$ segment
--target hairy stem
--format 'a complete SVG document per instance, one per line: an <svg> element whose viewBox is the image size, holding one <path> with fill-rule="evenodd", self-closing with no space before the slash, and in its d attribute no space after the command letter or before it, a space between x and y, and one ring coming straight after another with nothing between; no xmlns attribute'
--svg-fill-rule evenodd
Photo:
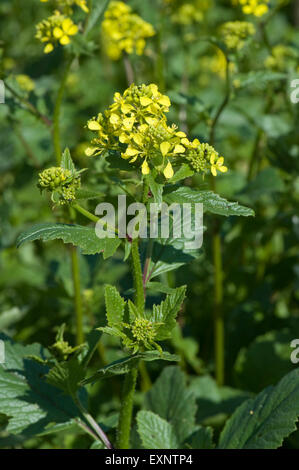
<svg viewBox="0 0 299 470"><path fill-rule="evenodd" d="M78 398L78 397L73 395L73 399L75 403L81 412L84 417L100 440L102 441L106 448L111 449L113 449L113 447L109 440L107 436L91 415L85 409Z"/></svg>
<svg viewBox="0 0 299 470"><path fill-rule="evenodd" d="M213 253L214 275L214 293L215 297L214 314L214 344L215 366L215 372L216 380L218 385L223 385L225 372L224 355L224 321L222 303L223 305L223 272L221 248L221 240L220 235L217 230L213 237Z"/></svg>
<svg viewBox="0 0 299 470"><path fill-rule="evenodd" d="M220 229L219 223L217 224L214 231L212 240L213 254L214 278L214 347L215 369L215 373L217 384L221 386L224 382L225 374L225 358L224 335L223 297L223 272L221 246ZM230 100L231 88L229 67L230 63L228 58L226 55L226 88L224 98L212 122L210 130L210 145L214 146L215 136L215 131L220 117ZM215 190L215 182L212 177L212 189Z"/></svg>
<svg viewBox="0 0 299 470"><path fill-rule="evenodd" d="M130 449L130 439L132 418L133 406L133 402L135 390L138 371L137 367L134 367L126 374L123 386L122 394L121 399L121 408L119 418L118 428L117 433L117 442L116 447L119 449Z"/></svg>
<svg viewBox="0 0 299 470"><path fill-rule="evenodd" d="M76 318L76 341L77 345L84 343L83 322L83 308L82 304L80 278L79 260L77 247L71 245L71 255L72 269L72 273L74 292L74 298Z"/></svg>
<svg viewBox="0 0 299 470"><path fill-rule="evenodd" d="M65 89L67 79L70 68L73 61L73 57L69 57L67 61L63 75L60 84L55 104L53 119L53 142L57 165L60 165L62 150L61 152L60 131L60 122L61 106Z"/></svg>
<svg viewBox="0 0 299 470"><path fill-rule="evenodd" d="M132 256L132 262L133 274L135 293L135 304L141 316L144 311L145 302L143 286L143 276L141 266L138 242L138 238L134 238L132 242L131 252Z"/></svg>

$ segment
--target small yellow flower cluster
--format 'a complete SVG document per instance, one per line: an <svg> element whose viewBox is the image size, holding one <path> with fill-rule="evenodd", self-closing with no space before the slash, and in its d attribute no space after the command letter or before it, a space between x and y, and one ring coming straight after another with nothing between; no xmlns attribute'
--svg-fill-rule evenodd
<svg viewBox="0 0 299 470"><path fill-rule="evenodd" d="M143 54L146 43L145 39L154 36L155 32L151 24L145 21L139 16L137 14L133 13L131 7L120 1L111 1L106 11L102 25L103 45L108 56L113 60L117 60L121 57L123 52L130 54L134 52L139 55Z"/></svg>
<svg viewBox="0 0 299 470"><path fill-rule="evenodd" d="M53 15L39 23L36 27L37 31L36 38L40 40L42 43L46 43L44 50L44 53L48 53L52 52L56 44L66 45L72 42L70 38L78 33L78 27L70 18L63 15L58 11L55 11Z"/></svg>
<svg viewBox="0 0 299 470"><path fill-rule="evenodd" d="M81 180L79 176L75 173L70 170L65 169L60 167L52 167L45 170L39 174L38 188L42 191L46 190L50 192L56 192L58 197L56 202L57 202L61 205L74 201L76 197L76 189L80 188L81 184Z"/></svg>
<svg viewBox="0 0 299 470"><path fill-rule="evenodd" d="M66 14L68 15L73 13L73 8L72 10L73 5L76 5L80 7L84 12L88 13L89 11L86 0L55 0L55 2L58 8ZM39 0L44 3L45 3L49 1L50 0Z"/></svg>
<svg viewBox="0 0 299 470"><path fill-rule="evenodd" d="M34 90L35 86L35 84L34 82L28 75L24 74L19 74L15 76L16 81L21 89L29 93Z"/></svg>
<svg viewBox="0 0 299 470"><path fill-rule="evenodd" d="M239 50L243 48L246 39L255 34L255 28L253 24L248 22L242 21L231 21L223 24L220 29L224 42L229 50Z"/></svg>
<svg viewBox="0 0 299 470"><path fill-rule="evenodd" d="M223 173L227 172L228 168L224 164L224 158L219 156L219 155L213 147L206 143L201 143L195 138L191 144L190 141L187 147L189 151L186 153L185 158L190 164L191 168L197 172L205 172L208 168L210 166L211 173L215 176L217 175L217 170Z"/></svg>
<svg viewBox="0 0 299 470"><path fill-rule="evenodd" d="M88 121L87 127L98 135L91 142L92 146L87 148L85 153L89 156L102 154L108 150L117 151L121 153L122 158L127 159L132 163L141 163L142 174L147 175L153 168L159 173L163 173L166 179L170 179L174 174L172 163L180 163L187 162L193 170L205 172L210 170L214 176L217 170L224 172L228 169L223 166L223 162L214 149L206 144L202 144L196 139L191 143L184 132L178 130L175 125L169 126L165 115L168 111L171 103L168 97L159 92L157 85L153 84L136 86L132 84L123 94L115 93L114 102L104 114L100 113L97 117Z"/></svg>
<svg viewBox="0 0 299 470"><path fill-rule="evenodd" d="M247 14L251 14L255 16L260 17L267 13L269 9L268 3L269 5L270 0L233 0L233 4L236 5L241 4L243 13Z"/></svg>
<svg viewBox="0 0 299 470"><path fill-rule="evenodd" d="M198 23L203 21L205 12L210 8L211 4L211 0L192 0L194 1L186 0L163 0L169 6L171 13L171 19L173 23L184 25L189 25L194 23Z"/></svg>
<svg viewBox="0 0 299 470"><path fill-rule="evenodd" d="M272 54L267 57L265 61L265 67L277 71L285 71L289 65L291 67L295 66L298 61L297 55L293 48L286 46L282 44L278 44L272 48Z"/></svg>

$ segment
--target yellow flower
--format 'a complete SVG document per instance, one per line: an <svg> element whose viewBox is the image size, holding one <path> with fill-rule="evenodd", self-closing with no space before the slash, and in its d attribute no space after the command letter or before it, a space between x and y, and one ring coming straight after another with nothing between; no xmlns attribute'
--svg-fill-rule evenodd
<svg viewBox="0 0 299 470"><path fill-rule="evenodd" d="M243 14L244 13L249 15L250 14L260 17L267 13L269 10L268 3L269 5L270 0L231 0L234 5L240 4L242 7Z"/></svg>
<svg viewBox="0 0 299 470"><path fill-rule="evenodd" d="M88 156L104 154L108 151L126 160L137 168L141 168L142 175L148 175L154 168L156 173L163 174L166 179L170 179L174 174L174 167L179 166L183 163L187 163L192 171L205 173L211 170L215 175L215 169L224 172L228 170L223 164L223 158L219 156L215 149L206 143L200 143L198 139L189 142L185 132L179 131L175 125L168 126L165 113L169 111L170 101L167 95L161 95L156 84L136 86L132 84L123 94L115 93L112 105L103 113L99 114L88 121L87 126L95 135L85 152Z"/></svg>
<svg viewBox="0 0 299 470"><path fill-rule="evenodd" d="M173 178L171 177L175 174L174 173L172 166L170 162L169 161L163 172L165 177L168 179Z"/></svg>
<svg viewBox="0 0 299 470"><path fill-rule="evenodd" d="M213 176L217 176L217 170L223 173L227 172L228 170L228 168L227 167L223 165L224 161L224 158L222 157L217 158L217 157L216 153L213 153L210 159L211 167L211 174L212 172Z"/></svg>
<svg viewBox="0 0 299 470"><path fill-rule="evenodd" d="M36 36L42 43L46 43L44 49L44 53L48 53L52 52L57 43L63 45L68 45L71 41L70 37L76 35L78 32L78 26L74 24L72 20L64 15L62 15L59 11L55 11L53 15L39 23L36 27L37 31Z"/></svg>
<svg viewBox="0 0 299 470"><path fill-rule="evenodd" d="M142 56L146 45L146 39L154 35L155 32L151 24L146 22L139 16L133 13L131 7L120 1L111 1L105 13L102 25L102 32L103 44L107 55L113 60L118 60L124 53L130 54L135 53Z"/></svg>
<svg viewBox="0 0 299 470"><path fill-rule="evenodd" d="M22 90L29 92L33 91L35 87L35 83L34 82L28 75L23 74L19 74L15 76L15 78L18 84Z"/></svg>
<svg viewBox="0 0 299 470"><path fill-rule="evenodd" d="M220 31L223 37L225 43L228 49L233 50L239 50L243 48L246 39L255 34L255 28L253 24L248 22L242 21L231 21L223 24L221 27Z"/></svg>

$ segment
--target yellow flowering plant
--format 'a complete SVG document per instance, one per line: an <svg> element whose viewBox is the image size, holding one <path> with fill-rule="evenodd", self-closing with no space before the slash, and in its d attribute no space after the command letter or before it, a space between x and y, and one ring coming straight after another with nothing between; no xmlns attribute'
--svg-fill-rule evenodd
<svg viewBox="0 0 299 470"><path fill-rule="evenodd" d="M104 19L102 23L102 42L107 55L113 60L117 60L121 58L124 53L129 54L135 53L138 55L143 55L146 44L146 39L154 36L155 32L151 24L142 19L141 17L133 12L130 6L123 2L119 1L111 1L104 15Z"/></svg>
<svg viewBox="0 0 299 470"><path fill-rule="evenodd" d="M268 13L270 0L233 0L233 4L236 5L240 5L242 8L243 13L247 15L253 15L257 17L261 17L267 13Z"/></svg>
<svg viewBox="0 0 299 470"><path fill-rule="evenodd" d="M62 14L57 10L56 10L53 15L44 20L37 24L36 29L36 38L40 41L45 44L44 53L48 54L54 50L55 46L59 44L64 46L69 44L71 42L71 38L78 33L78 27L72 20L72 19Z"/></svg>
<svg viewBox="0 0 299 470"><path fill-rule="evenodd" d="M102 155L107 151L113 151L123 158L141 169L142 174L146 175L153 171L163 174L166 179L174 177L174 167L180 168L184 164L188 165L192 171L206 173L210 170L215 177L218 171L226 172L227 168L214 149L196 139L189 141L185 132L179 130L176 125L168 125L166 115L171 104L169 97L160 93L156 84L144 85L137 86L133 84L121 95L118 91L114 96L114 102L107 110L88 121L87 128L96 134L86 152L88 156Z"/></svg>

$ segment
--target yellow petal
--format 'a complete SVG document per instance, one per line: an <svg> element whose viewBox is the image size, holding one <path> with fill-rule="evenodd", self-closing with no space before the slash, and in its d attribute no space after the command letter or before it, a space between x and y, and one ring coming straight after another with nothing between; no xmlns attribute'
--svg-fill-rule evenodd
<svg viewBox="0 0 299 470"><path fill-rule="evenodd" d="M210 158L210 162L213 166L215 162L216 155L217 154L213 153Z"/></svg>
<svg viewBox="0 0 299 470"><path fill-rule="evenodd" d="M143 163L141 169L142 167L142 174L146 175L150 173L150 169L146 160Z"/></svg>
<svg viewBox="0 0 299 470"><path fill-rule="evenodd" d="M166 156L170 148L170 143L168 142L162 142L160 145L160 149L163 156L164 158L165 154Z"/></svg>
<svg viewBox="0 0 299 470"><path fill-rule="evenodd" d="M174 149L174 153L184 153L185 151L185 147L181 146L183 145L177 144Z"/></svg>
<svg viewBox="0 0 299 470"><path fill-rule="evenodd" d="M62 24L62 28L64 32L68 32L71 27L72 27L73 23L71 19L69 18L67 18L63 20Z"/></svg>
<svg viewBox="0 0 299 470"><path fill-rule="evenodd" d="M67 33L69 35L76 35L78 32L78 26L74 24L70 27L70 28Z"/></svg>
<svg viewBox="0 0 299 470"><path fill-rule="evenodd" d="M146 97L141 97L140 100L141 105L145 107L151 104L152 104L152 100L149 98L145 96Z"/></svg>
<svg viewBox="0 0 299 470"><path fill-rule="evenodd" d="M177 133L176 131L176 136L183 138L187 136L186 135L185 132L179 131Z"/></svg>
<svg viewBox="0 0 299 470"><path fill-rule="evenodd" d="M224 173L228 171L228 168L226 166L222 166L218 168L222 173Z"/></svg>
<svg viewBox="0 0 299 470"><path fill-rule="evenodd" d="M174 174L174 172L172 166L170 162L169 161L163 172L165 177L168 179L170 179Z"/></svg>
<svg viewBox="0 0 299 470"><path fill-rule="evenodd" d="M219 166L219 167L223 165L224 161L224 159L225 158L222 157L218 158L217 162L217 166Z"/></svg>
<svg viewBox="0 0 299 470"><path fill-rule="evenodd" d="M129 143L130 140L128 136L126 135L128 134L123 133L121 135L120 133L119 140L122 143Z"/></svg>
<svg viewBox="0 0 299 470"><path fill-rule="evenodd" d="M158 92L158 86L155 84L150 84L149 87L150 90L153 96L153 97L157 96Z"/></svg>
<svg viewBox="0 0 299 470"><path fill-rule="evenodd" d="M89 121L88 124L88 128L93 131L98 130L102 129L101 128L100 124L96 121Z"/></svg>
<svg viewBox="0 0 299 470"><path fill-rule="evenodd" d="M49 53L53 51L54 47L53 45L49 43L49 44L46 45L44 49L44 53L48 54Z"/></svg>
<svg viewBox="0 0 299 470"><path fill-rule="evenodd" d="M95 147L89 147L85 149L85 155L87 156L91 156L95 153L96 149Z"/></svg>
<svg viewBox="0 0 299 470"><path fill-rule="evenodd" d="M186 138L183 138L181 141L182 144L186 146L190 145L190 141Z"/></svg>
<svg viewBox="0 0 299 470"><path fill-rule="evenodd" d="M158 119L147 116L144 118L147 123L151 126L154 126L158 124Z"/></svg>
<svg viewBox="0 0 299 470"><path fill-rule="evenodd" d="M143 139L141 135L139 134L135 134L133 137L133 139L136 143L137 145L142 146L143 142Z"/></svg>
<svg viewBox="0 0 299 470"><path fill-rule="evenodd" d="M112 124L117 124L119 120L119 119L118 115L117 115L113 113L112 115L111 113L110 119L109 119Z"/></svg>
<svg viewBox="0 0 299 470"><path fill-rule="evenodd" d="M60 40L60 44L65 45L69 44L71 42L69 37L66 35L64 35Z"/></svg>
<svg viewBox="0 0 299 470"><path fill-rule="evenodd" d="M127 157L134 156L140 153L139 152L137 149L136 149L132 147L128 147L125 153L125 154Z"/></svg>
<svg viewBox="0 0 299 470"><path fill-rule="evenodd" d="M216 176L217 175L217 171L215 167L216 166L212 166L211 168L211 172L213 176Z"/></svg>
<svg viewBox="0 0 299 470"><path fill-rule="evenodd" d="M55 27L53 31L53 33L54 37L58 39L62 37L64 34L62 29L58 27Z"/></svg>
<svg viewBox="0 0 299 470"><path fill-rule="evenodd" d="M157 100L159 104L164 105L162 106L170 107L171 103L169 97L165 95L161 95L161 97Z"/></svg>
<svg viewBox="0 0 299 470"><path fill-rule="evenodd" d="M126 130L131 130L133 126L135 119L135 117L129 117L131 118L127 118L123 119L123 125Z"/></svg>
<svg viewBox="0 0 299 470"><path fill-rule="evenodd" d="M121 107L121 111L125 114L129 113L133 108L130 104L122 104Z"/></svg>

